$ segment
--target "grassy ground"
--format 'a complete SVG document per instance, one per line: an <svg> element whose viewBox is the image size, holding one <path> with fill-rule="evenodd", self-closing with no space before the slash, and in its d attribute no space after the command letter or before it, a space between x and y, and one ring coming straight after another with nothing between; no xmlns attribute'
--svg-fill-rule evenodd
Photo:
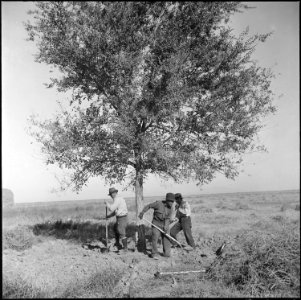
<svg viewBox="0 0 301 300"><path fill-rule="evenodd" d="M300 297L300 191L223 194L209 195L198 195L186 197L192 208L193 235L198 246L197 251L188 254L174 248L170 259L161 258L157 261L153 260L143 253L131 251L127 254L119 255L113 252L105 253L99 252L105 237L105 223L96 219L104 215L104 204L102 200L81 201L28 205L18 205L3 212L2 248L3 252L3 298L35 298L62 297L66 298L83 297L91 298L124 297ZM198 270L210 265L212 269L206 274L197 274L177 275L160 278L153 277L156 271ZM130 223L127 229L131 249L134 249L134 238L136 227L134 221L134 199L127 199ZM224 253L220 259L216 259L214 252L224 241L228 242ZM109 239L114 239L113 220L109 225ZM88 249L82 247L84 242L96 245ZM161 198L145 198L145 204ZM183 233L179 233L178 239L185 244ZM150 211L144 216L151 221L152 212ZM146 226L147 239L150 239L150 228Z"/></svg>

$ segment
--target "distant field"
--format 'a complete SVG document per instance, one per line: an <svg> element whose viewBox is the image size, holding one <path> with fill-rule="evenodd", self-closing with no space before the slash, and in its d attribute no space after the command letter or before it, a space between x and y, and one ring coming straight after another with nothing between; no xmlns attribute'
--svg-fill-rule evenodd
<svg viewBox="0 0 301 300"><path fill-rule="evenodd" d="M184 255L180 250L174 249L172 258L158 262L151 259L142 253L132 252L124 256L113 253L102 254L96 251L86 250L81 247L84 242L98 242L103 239L105 232L104 221L96 220L104 214L104 200L65 201L18 204L3 211L3 260L4 298L39 297L209 297L281 297L285 296L300 297L300 190L284 191L199 195L184 196L191 205L192 210L193 236L199 248L196 252ZM174 278L156 279L152 275L159 270L185 270L202 268L211 263L214 258L214 252L225 240L228 244L225 259L220 262L207 277L201 279L195 275L175 276ZM127 236L133 238L135 227L135 207L134 198L126 198L129 210L129 224ZM160 197L145 197L144 204L163 199L164 195ZM113 239L113 217L109 226L109 237ZM180 232L178 239L185 244L184 234ZM145 217L151 220L152 214L150 210ZM146 226L148 240L150 237L150 228Z"/></svg>

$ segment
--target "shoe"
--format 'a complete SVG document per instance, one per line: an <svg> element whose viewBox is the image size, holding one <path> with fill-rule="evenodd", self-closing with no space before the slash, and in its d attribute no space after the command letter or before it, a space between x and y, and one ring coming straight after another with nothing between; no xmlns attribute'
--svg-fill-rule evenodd
<svg viewBox="0 0 301 300"><path fill-rule="evenodd" d="M121 244L119 243L115 243L113 246L117 248L117 250L121 250L123 248Z"/></svg>
<svg viewBox="0 0 301 300"><path fill-rule="evenodd" d="M159 260L159 256L156 254L151 254L150 257L156 260Z"/></svg>
<svg viewBox="0 0 301 300"><path fill-rule="evenodd" d="M118 251L118 254L127 254L128 253L128 249L122 249Z"/></svg>
<svg viewBox="0 0 301 300"><path fill-rule="evenodd" d="M187 251L192 251L196 249L188 245L182 248Z"/></svg>

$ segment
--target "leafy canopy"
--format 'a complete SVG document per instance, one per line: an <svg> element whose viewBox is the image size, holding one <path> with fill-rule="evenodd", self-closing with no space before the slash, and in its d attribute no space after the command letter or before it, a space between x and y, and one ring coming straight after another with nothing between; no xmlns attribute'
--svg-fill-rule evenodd
<svg viewBox="0 0 301 300"><path fill-rule="evenodd" d="M264 42L270 34L257 34L249 37L248 28L236 38L227 23L232 14L246 7L237 2L65 2L36 2L37 9L30 12L35 18L34 24L26 23L29 40L36 41L38 50L35 61L48 64L60 71L61 77L52 78L48 87L56 86L62 92L71 91L70 108L57 115L56 119L43 121L32 119L36 131L32 133L42 145L48 162L74 171L71 180L76 190L80 189L91 176L102 176L111 183L128 179L131 185L138 175L144 178L150 173L178 181L192 179L201 184L210 182L218 171L230 179L238 175L238 167L245 152L258 146L255 142L256 135L261 127L262 118L275 110L272 104L271 80L273 76L270 70L261 67L251 58L258 42Z"/></svg>

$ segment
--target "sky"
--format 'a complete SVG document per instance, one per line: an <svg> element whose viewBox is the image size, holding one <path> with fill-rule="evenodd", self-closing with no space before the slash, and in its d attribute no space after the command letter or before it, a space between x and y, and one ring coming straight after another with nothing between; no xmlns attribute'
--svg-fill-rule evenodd
<svg viewBox="0 0 301 300"><path fill-rule="evenodd" d="M274 32L272 36L264 43L259 44L253 56L261 67L272 67L276 77L272 83L272 89L275 94L274 104L278 111L264 120L265 127L259 134L259 140L268 148L268 153L254 153L244 156L243 171L234 181L219 175L208 185L198 186L193 182L182 184L176 184L172 181L165 182L156 177L150 176L144 184L144 196L164 196L166 192L182 193L183 195L281 190L299 189L300 172L299 79L299 2L244 2L255 8L233 15L230 24L237 35L249 26L250 34ZM57 100L66 100L66 94L59 93L54 89L46 89L43 84L50 81L49 66L34 61L34 55L38 50L33 42L26 41L27 36L23 23L31 18L26 12L35 7L32 2L1 1L2 44L2 127L2 188L9 188L14 194L14 200L18 203L25 202L92 199L107 198L109 186L105 184L103 178L92 178L84 189L77 194L71 191L53 193L52 190L58 188L59 184L56 177L61 178L62 172L56 167L46 166L37 144L27 133L28 119L31 114L38 114L41 119L52 117L58 110ZM122 185L115 185L124 197L134 197L134 191L130 189L125 192Z"/></svg>

